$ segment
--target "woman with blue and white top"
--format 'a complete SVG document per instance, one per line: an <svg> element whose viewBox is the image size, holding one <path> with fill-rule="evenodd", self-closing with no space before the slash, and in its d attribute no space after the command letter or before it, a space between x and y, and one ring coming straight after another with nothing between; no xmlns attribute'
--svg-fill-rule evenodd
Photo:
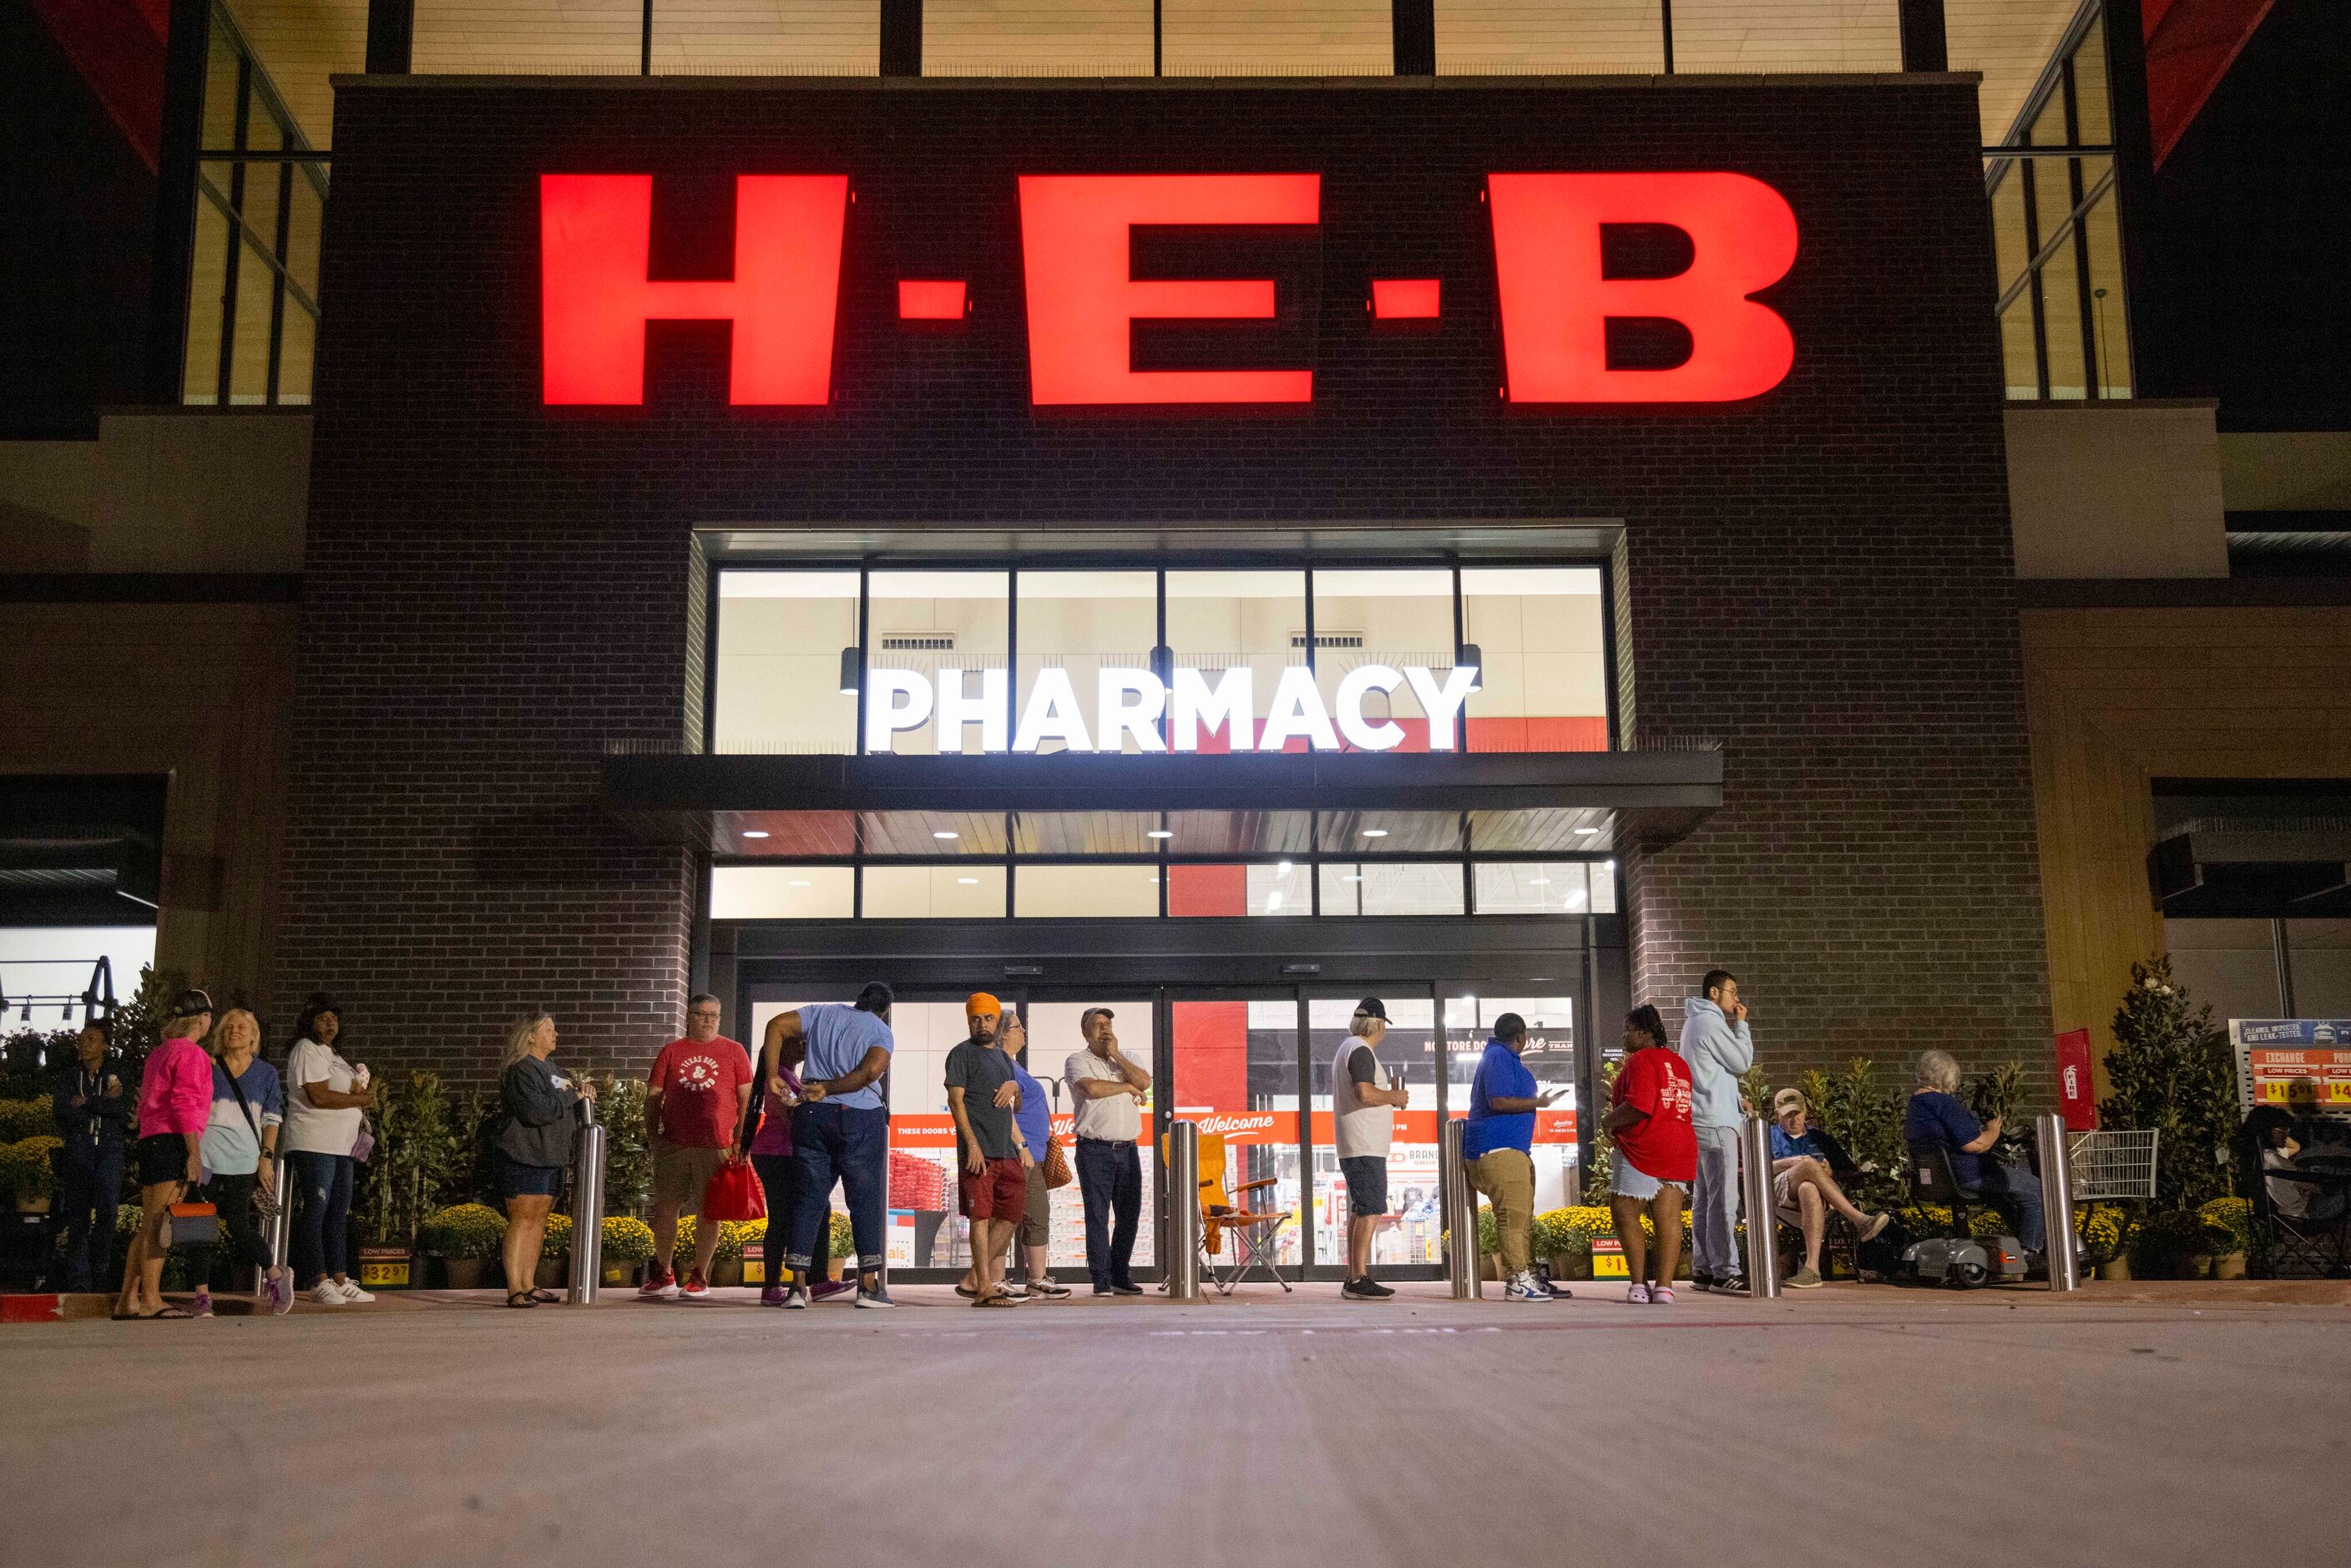
<svg viewBox="0 0 2351 1568"><path fill-rule="evenodd" d="M199 1146L204 1176L204 1198L214 1205L225 1236L225 1258L214 1252L212 1268L251 1266L258 1271L255 1305L282 1314L291 1310L293 1296L291 1278L284 1265L273 1265L256 1226L256 1192L274 1204L277 1188L275 1156L284 1110L281 1084L277 1070L259 1057L260 1030L252 1012L232 1008L223 1017L214 1035L213 1103ZM192 1315L212 1315L210 1279L200 1281Z"/></svg>

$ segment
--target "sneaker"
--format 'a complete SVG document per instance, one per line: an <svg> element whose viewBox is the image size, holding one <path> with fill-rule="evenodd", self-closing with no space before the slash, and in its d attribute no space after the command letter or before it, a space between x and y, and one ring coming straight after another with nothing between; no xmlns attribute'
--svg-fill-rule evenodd
<svg viewBox="0 0 2351 1568"><path fill-rule="evenodd" d="M886 1285L879 1285L869 1291L860 1283L854 1305L859 1308L870 1308L883 1309L894 1307L895 1303L887 1291Z"/></svg>
<svg viewBox="0 0 2351 1568"><path fill-rule="evenodd" d="M682 1285L678 1287L676 1293L681 1299L691 1301L706 1302L710 1298L710 1290L705 1278L701 1270L695 1270L691 1271Z"/></svg>
<svg viewBox="0 0 2351 1568"><path fill-rule="evenodd" d="M1547 1301L1553 1299L1552 1291L1534 1277L1531 1270L1522 1270L1509 1281L1504 1291L1504 1299L1513 1301Z"/></svg>
<svg viewBox="0 0 2351 1568"><path fill-rule="evenodd" d="M1858 1239L1864 1243L1876 1239L1891 1223L1891 1214L1881 1213L1873 1217L1860 1233Z"/></svg>
<svg viewBox="0 0 2351 1568"><path fill-rule="evenodd" d="M1393 1298L1395 1292L1391 1289L1382 1285L1368 1276L1344 1282L1341 1294L1344 1300L1385 1300Z"/></svg>
<svg viewBox="0 0 2351 1568"><path fill-rule="evenodd" d="M1660 1284L1650 1287L1648 1298L1652 1304L1664 1305L1673 1305L1677 1297L1671 1286Z"/></svg>
<svg viewBox="0 0 2351 1568"><path fill-rule="evenodd" d="M1142 1296L1144 1292L1143 1288L1130 1281L1113 1281L1109 1293L1123 1296Z"/></svg>
<svg viewBox="0 0 2351 1568"><path fill-rule="evenodd" d="M824 1280L808 1288L804 1293L809 1301L821 1301L831 1299L852 1291L856 1287L851 1282L844 1281Z"/></svg>
<svg viewBox="0 0 2351 1568"><path fill-rule="evenodd" d="M1742 1275L1731 1275L1713 1279L1708 1286L1712 1292L1736 1296L1745 1296L1750 1294L1747 1283Z"/></svg>
<svg viewBox="0 0 2351 1568"><path fill-rule="evenodd" d="M307 1293L317 1303L323 1306L339 1307L348 1304L345 1297L330 1279L323 1279Z"/></svg>
<svg viewBox="0 0 2351 1568"><path fill-rule="evenodd" d="M1629 1304L1648 1304L1652 1299L1650 1288L1645 1282L1635 1282L1628 1285L1625 1300Z"/></svg>
<svg viewBox="0 0 2351 1568"><path fill-rule="evenodd" d="M346 1303L358 1304L371 1302L376 1299L373 1294L363 1290L356 1281L346 1279L336 1283L342 1299Z"/></svg>
<svg viewBox="0 0 2351 1568"><path fill-rule="evenodd" d="M810 1305L810 1296L806 1288L796 1283L788 1288L781 1304L783 1308L789 1310L804 1310Z"/></svg>
<svg viewBox="0 0 2351 1568"><path fill-rule="evenodd" d="M649 1274L638 1291L638 1299L648 1301L674 1301L679 1298L681 1290L675 1276L666 1270L657 1274Z"/></svg>
<svg viewBox="0 0 2351 1568"><path fill-rule="evenodd" d="M1071 1296L1072 1292L1069 1288L1061 1286L1049 1279L1029 1281L1025 1288L1029 1298L1046 1300L1064 1300Z"/></svg>
<svg viewBox="0 0 2351 1568"><path fill-rule="evenodd" d="M215 1316L214 1306L208 1287L198 1287L189 1309L189 1315L193 1318L204 1318Z"/></svg>
<svg viewBox="0 0 2351 1568"><path fill-rule="evenodd" d="M1815 1269L1805 1267L1798 1270L1785 1281L1786 1287L1791 1289L1804 1290L1822 1288L1823 1283L1822 1276Z"/></svg>
<svg viewBox="0 0 2351 1568"><path fill-rule="evenodd" d="M1694 1270L1691 1281L1693 1290L1701 1293L1710 1291L1715 1282L1715 1277L1710 1272Z"/></svg>
<svg viewBox="0 0 2351 1568"><path fill-rule="evenodd" d="M998 1291L976 1298L973 1302L974 1307L985 1309L1013 1309L1020 1305L1023 1298L1016 1296L1006 1291ZM861 1299L861 1305L865 1304Z"/></svg>
<svg viewBox="0 0 2351 1568"><path fill-rule="evenodd" d="M1029 1287L1019 1281L1001 1281L998 1288L1000 1293L1017 1301L1024 1301L1029 1299L1030 1292Z"/></svg>
<svg viewBox="0 0 2351 1568"><path fill-rule="evenodd" d="M291 1312L295 1296L290 1272L282 1270L274 1276L265 1280L265 1292L273 1315L286 1315Z"/></svg>
<svg viewBox="0 0 2351 1568"><path fill-rule="evenodd" d="M770 1283L762 1290L758 1304L762 1307L782 1308L786 1303L787 1291L785 1287Z"/></svg>

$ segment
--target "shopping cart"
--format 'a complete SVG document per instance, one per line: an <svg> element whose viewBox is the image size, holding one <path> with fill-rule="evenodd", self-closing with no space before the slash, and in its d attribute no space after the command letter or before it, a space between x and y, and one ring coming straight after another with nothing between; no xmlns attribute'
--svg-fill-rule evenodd
<svg viewBox="0 0 2351 1568"><path fill-rule="evenodd" d="M2067 1143L2073 1199L2077 1203L2102 1201L2131 1201L2151 1204L2155 1196L2157 1130L2113 1130L2069 1134Z"/></svg>

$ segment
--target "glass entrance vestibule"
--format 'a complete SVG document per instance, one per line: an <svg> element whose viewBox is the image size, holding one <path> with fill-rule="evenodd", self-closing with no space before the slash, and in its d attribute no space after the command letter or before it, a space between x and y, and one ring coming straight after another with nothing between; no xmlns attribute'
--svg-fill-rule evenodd
<svg viewBox="0 0 2351 1568"><path fill-rule="evenodd" d="M1028 1023L1027 1066L1049 1097L1058 1137L1070 1137L1073 1108L1063 1077L1089 1009L1109 1008L1121 1051L1154 1075L1144 1129L1144 1211L1134 1259L1138 1278L1157 1279L1164 1260L1168 1206L1162 1139L1178 1116L1224 1142L1228 1185L1271 1181L1249 1196L1254 1210L1285 1215L1272 1253L1288 1279L1342 1279L1349 1214L1331 1119L1331 1071L1360 1000L1378 997L1391 1020L1375 1053L1411 1097L1397 1115L1389 1165L1389 1221L1375 1239L1374 1264L1390 1278L1437 1277L1442 1270L1437 1165L1442 1121L1467 1114L1471 1079L1494 1020L1507 1011L1525 1018L1532 1040L1525 1059L1542 1085L1567 1091L1536 1128L1537 1200L1545 1208L1576 1198L1593 1051L1586 1038L1594 994L1622 994L1621 923L1553 918L1521 921L1319 921L1314 949L1270 956L1260 923L1224 922L1252 940L1225 953L1190 921L1170 943L1171 922L1086 921L1083 934L1037 928L1078 923L865 921L841 926L723 922L713 927L713 974L731 977L732 1011L755 1046L770 1018L791 1007L848 998L871 979L893 985L888 1249L894 1276L915 1281L950 1280L969 1264L967 1228L956 1213L954 1135L942 1075L946 1053L965 1037L964 998L987 990ZM1054 1270L1081 1280L1086 1261L1082 1197L1076 1182L1052 1193L1050 1256Z"/></svg>

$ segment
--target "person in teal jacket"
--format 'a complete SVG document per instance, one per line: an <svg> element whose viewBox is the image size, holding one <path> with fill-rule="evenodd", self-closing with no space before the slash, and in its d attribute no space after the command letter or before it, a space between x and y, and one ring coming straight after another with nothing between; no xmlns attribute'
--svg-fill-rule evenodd
<svg viewBox="0 0 2351 1568"><path fill-rule="evenodd" d="M1679 1050L1690 1071L1693 1085L1693 1123L1698 1144L1697 1179L1692 1196L1693 1281L1698 1290L1739 1294L1748 1290L1734 1239L1740 1209L1739 1136L1741 1116L1739 1079L1754 1065L1753 1044L1737 980L1728 970L1713 969L1704 977L1701 996L1687 998Z"/></svg>

